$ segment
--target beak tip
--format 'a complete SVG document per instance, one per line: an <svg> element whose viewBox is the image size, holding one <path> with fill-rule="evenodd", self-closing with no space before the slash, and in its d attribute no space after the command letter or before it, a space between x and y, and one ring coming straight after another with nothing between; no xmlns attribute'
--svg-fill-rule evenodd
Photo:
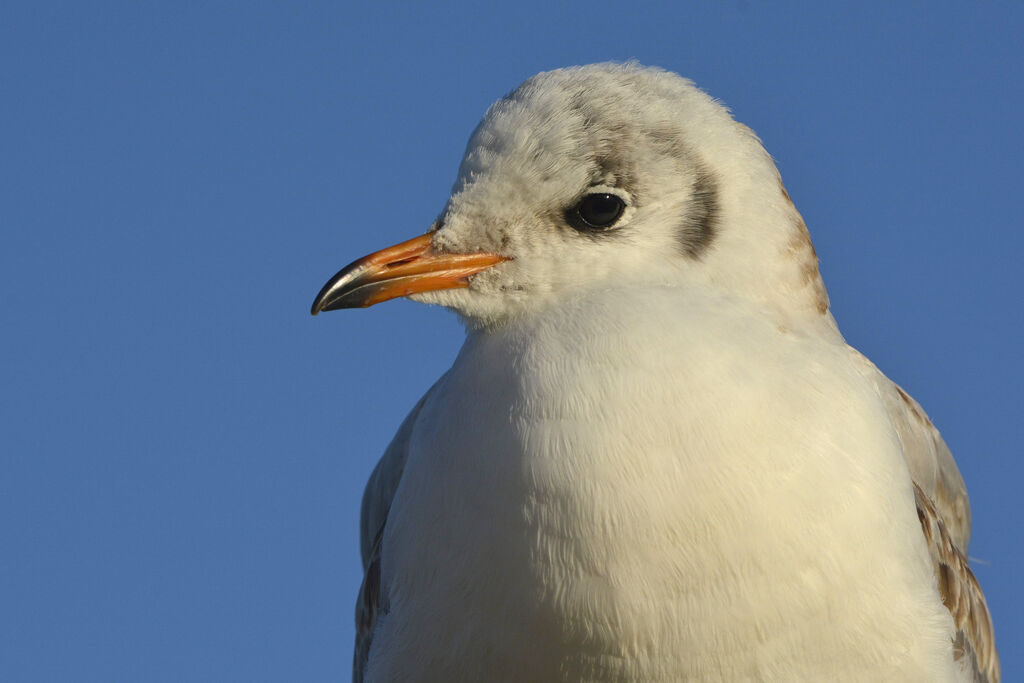
<svg viewBox="0 0 1024 683"><path fill-rule="evenodd" d="M320 313L345 308L351 308L355 306L351 305L346 305L343 298L333 298L320 296L315 300L310 310L311 316L316 316Z"/></svg>

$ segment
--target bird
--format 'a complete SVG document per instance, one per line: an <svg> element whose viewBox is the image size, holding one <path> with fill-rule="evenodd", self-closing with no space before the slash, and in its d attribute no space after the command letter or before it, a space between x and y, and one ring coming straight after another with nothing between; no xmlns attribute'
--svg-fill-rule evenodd
<svg viewBox="0 0 1024 683"><path fill-rule="evenodd" d="M467 337L455 361L408 414L370 476L362 502L360 530L364 577L357 599L353 681L616 681L999 681L1000 672L989 608L966 559L971 520L966 486L949 449L919 404L844 339L832 314L809 233L760 138L693 82L666 70L626 61L539 72L492 105L471 135L450 196L425 233L355 261L333 276L316 296L311 313L365 307L399 297L449 308L463 320Z"/></svg>

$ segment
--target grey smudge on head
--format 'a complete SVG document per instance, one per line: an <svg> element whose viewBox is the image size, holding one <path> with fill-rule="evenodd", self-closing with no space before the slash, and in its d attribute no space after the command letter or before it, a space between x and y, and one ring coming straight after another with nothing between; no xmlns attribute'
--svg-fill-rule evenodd
<svg viewBox="0 0 1024 683"><path fill-rule="evenodd" d="M685 252L693 258L699 258L714 240L717 233L720 214L719 192L717 179L711 171L698 163L696 176L694 181L691 200L688 204L680 229L680 241Z"/></svg>

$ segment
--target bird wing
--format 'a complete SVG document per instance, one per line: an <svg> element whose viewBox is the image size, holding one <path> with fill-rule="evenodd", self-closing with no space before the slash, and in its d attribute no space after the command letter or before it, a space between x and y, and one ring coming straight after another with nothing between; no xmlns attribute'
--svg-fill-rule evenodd
<svg viewBox="0 0 1024 683"><path fill-rule="evenodd" d="M403 422L371 474L363 495L360 519L360 545L364 574L356 605L356 631L353 668L353 683L361 683L372 641L374 629L379 615L388 613L387 596L381 592L381 548L384 531L392 500L399 484L407 460L413 427L426 400L443 380L443 376L420 400Z"/></svg>
<svg viewBox="0 0 1024 683"><path fill-rule="evenodd" d="M957 548L966 556L971 529L971 514L966 486L952 454L939 433L919 404L900 387L883 374L870 360L851 348L855 362L868 379L873 383L887 411L900 440L902 448L912 479L932 503Z"/></svg>
<svg viewBox="0 0 1024 683"><path fill-rule="evenodd" d="M993 626L984 595L963 554L958 548L934 505L918 484L914 483L914 489L917 511L933 562L938 588L944 604L952 615L957 632L953 642L955 659L960 662L965 670L972 673L974 683L998 683L1001 677L999 661L995 646Z"/></svg>
<svg viewBox="0 0 1024 683"><path fill-rule="evenodd" d="M954 656L973 676L975 683L999 683L1000 667L995 645L993 627L983 592L969 566L966 556L970 533L971 515L966 487L950 450L920 405L900 387L890 380L865 357L854 350L856 362L874 383L900 439L907 464L913 480L916 506L932 560L938 588L944 604L952 615L957 632L954 642Z"/></svg>

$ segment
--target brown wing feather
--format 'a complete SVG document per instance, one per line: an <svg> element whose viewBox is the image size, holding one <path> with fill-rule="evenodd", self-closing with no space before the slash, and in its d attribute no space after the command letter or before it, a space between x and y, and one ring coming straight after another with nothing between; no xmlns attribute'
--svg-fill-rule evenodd
<svg viewBox="0 0 1024 683"><path fill-rule="evenodd" d="M914 488L917 510L933 562L939 591L944 604L952 615L957 631L954 643L954 656L958 660L968 657L967 670L974 670L974 679L979 683L999 683L1001 677L1000 666L995 646L994 631L984 595L964 556L959 550L932 502L915 482Z"/></svg>

